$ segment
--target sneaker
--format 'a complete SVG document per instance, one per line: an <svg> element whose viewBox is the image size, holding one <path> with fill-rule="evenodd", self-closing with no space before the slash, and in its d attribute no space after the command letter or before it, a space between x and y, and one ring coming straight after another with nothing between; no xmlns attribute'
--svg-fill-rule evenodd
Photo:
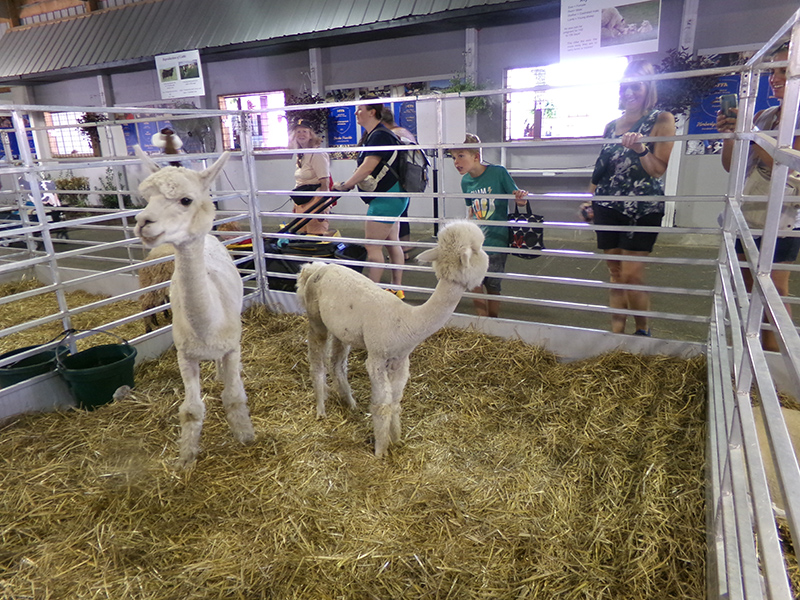
<svg viewBox="0 0 800 600"><path fill-rule="evenodd" d="M634 335L649 337L651 337L651 331L649 330L639 329L634 332Z"/></svg>

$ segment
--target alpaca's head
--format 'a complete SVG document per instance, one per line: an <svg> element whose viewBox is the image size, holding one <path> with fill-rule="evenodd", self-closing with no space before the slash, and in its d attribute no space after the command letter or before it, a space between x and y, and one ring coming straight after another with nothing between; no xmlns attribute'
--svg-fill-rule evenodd
<svg viewBox="0 0 800 600"><path fill-rule="evenodd" d="M416 259L420 262L430 262L438 279L452 282L460 285L466 289L472 289L480 285L487 272L489 260L487 255L482 248L485 236L476 224L466 221L456 221L447 225L439 232L437 247L422 252Z"/></svg>
<svg viewBox="0 0 800 600"><path fill-rule="evenodd" d="M180 245L206 235L212 228L215 210L210 194L210 185L219 173L230 155L224 153L209 169L199 172L181 167L167 167L159 169L152 159L140 152L136 152L153 172L139 185L139 191L147 202L147 206L137 216L136 234L148 248L164 243Z"/></svg>

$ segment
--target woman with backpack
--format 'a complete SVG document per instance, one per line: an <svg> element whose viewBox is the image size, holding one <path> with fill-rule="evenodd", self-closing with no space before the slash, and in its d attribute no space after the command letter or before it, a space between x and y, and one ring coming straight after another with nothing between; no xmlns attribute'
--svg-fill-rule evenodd
<svg viewBox="0 0 800 600"><path fill-rule="evenodd" d="M380 121L384 108L382 103L360 104L356 110L356 122L367 131L359 144L366 148L361 151L357 161L357 168L350 178L334 186L334 190L349 191L357 186L361 192L397 192L397 196L376 197L362 196L362 200L368 204L367 217L381 217L381 220L368 220L365 224L365 238L379 242L390 241L398 244L365 244L368 262L384 264L383 247L387 249L390 263L399 267L391 269L391 284L400 287L402 281L403 251L399 243L399 224L397 219L408 206L409 198L402 195L403 189L392 169L387 168L387 164L395 153L390 150L370 150L370 147L390 146L399 145L401 141ZM373 282L380 283L383 267L370 267L366 273ZM388 290L403 299L405 294L400 289Z"/></svg>

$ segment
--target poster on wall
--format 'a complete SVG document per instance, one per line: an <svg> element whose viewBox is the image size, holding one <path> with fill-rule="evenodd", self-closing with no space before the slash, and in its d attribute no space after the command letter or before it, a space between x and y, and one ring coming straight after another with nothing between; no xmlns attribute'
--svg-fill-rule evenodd
<svg viewBox="0 0 800 600"><path fill-rule="evenodd" d="M20 151L16 133L13 127L13 123L10 116L2 116L0 119L0 160L7 160L10 154L10 160L20 160ZM23 118L28 144L33 157L37 156L33 133L28 127L30 127L30 121L26 114Z"/></svg>
<svg viewBox="0 0 800 600"><path fill-rule="evenodd" d="M624 56L657 51L661 10L661 0L562 0L561 6L560 61L601 56Z"/></svg>
<svg viewBox="0 0 800 600"><path fill-rule="evenodd" d="M355 106L343 106L329 109L328 120L328 134L329 146L347 146L354 145L358 142L357 133L357 127L355 117Z"/></svg>
<svg viewBox="0 0 800 600"><path fill-rule="evenodd" d="M739 94L740 75L721 76L713 90L699 101L697 105L691 109L687 123L687 134L705 134L714 135L718 133L716 126L716 115L720 108L720 96L724 94ZM778 99L772 95L768 80L770 75L764 73L760 77L755 103L755 112L780 104ZM722 140L687 140L686 154L720 154L722 147Z"/></svg>
<svg viewBox="0 0 800 600"><path fill-rule="evenodd" d="M182 98L205 95L204 85L199 54L197 50L181 52L156 56L155 61L162 99L169 99Z"/></svg>

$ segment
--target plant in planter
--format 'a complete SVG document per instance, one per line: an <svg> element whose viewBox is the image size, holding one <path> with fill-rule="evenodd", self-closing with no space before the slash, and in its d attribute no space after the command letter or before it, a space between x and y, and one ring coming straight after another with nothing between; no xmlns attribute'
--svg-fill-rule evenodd
<svg viewBox="0 0 800 600"><path fill-rule="evenodd" d="M95 191L99 192L98 196L102 206L106 208L116 209L120 208L118 190L124 189L122 174L117 172L116 182L115 180L113 167L106 167L105 176L100 179L101 188L95 188ZM124 208L133 208L135 205L130 195L126 194L121 194Z"/></svg>
<svg viewBox="0 0 800 600"><path fill-rule="evenodd" d="M700 76L658 81L658 108L670 112L677 117L687 114L692 107L697 107L703 98L713 90L718 80L718 76ZM719 61L718 56L714 55L706 56L691 55L685 48L668 50L666 56L659 65L654 66L656 73L673 73L717 67Z"/></svg>
<svg viewBox="0 0 800 600"><path fill-rule="evenodd" d="M86 192L90 191L89 178L82 176L75 176L72 171L61 172L58 178L53 179L61 204L64 205L78 207L88 207L88 194L82 193L68 193L71 192Z"/></svg>
<svg viewBox="0 0 800 600"><path fill-rule="evenodd" d="M288 120L290 126L302 119L309 122L320 135L325 136L327 132L328 108L308 108L288 112ZM307 105L322 104L326 102L323 97L309 93L304 93L298 96L290 95L287 99L287 104L292 105Z"/></svg>
<svg viewBox="0 0 800 600"><path fill-rule="evenodd" d="M94 126L81 127L81 133L88 138L93 151L94 156L102 156L101 149L100 135L97 127ZM85 124L107 121L108 117L101 113L86 112L82 117L78 119L78 123Z"/></svg>
<svg viewBox="0 0 800 600"><path fill-rule="evenodd" d="M488 89L487 85L476 83L472 78L459 74L455 74L450 80L448 86L440 91L444 93L456 93L478 91ZM471 96L465 98L466 112L469 115L481 113L491 116L492 112L492 98L489 96Z"/></svg>

